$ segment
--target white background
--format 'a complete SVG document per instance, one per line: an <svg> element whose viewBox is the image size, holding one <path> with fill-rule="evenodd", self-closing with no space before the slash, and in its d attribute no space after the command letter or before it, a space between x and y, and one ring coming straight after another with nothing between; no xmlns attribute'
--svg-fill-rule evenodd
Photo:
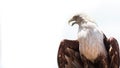
<svg viewBox="0 0 120 68"><path fill-rule="evenodd" d="M57 65L57 53L60 41L64 39L76 39L77 30L78 26L76 25L72 27L68 25L68 21L74 14L81 13L85 13L90 16L95 20L98 25L108 37L112 36L114 37L120 42L120 15L120 1L118 0L0 0L0 18L1 36L0 38L1 42L0 57L1 59L0 68L58 68Z"/></svg>

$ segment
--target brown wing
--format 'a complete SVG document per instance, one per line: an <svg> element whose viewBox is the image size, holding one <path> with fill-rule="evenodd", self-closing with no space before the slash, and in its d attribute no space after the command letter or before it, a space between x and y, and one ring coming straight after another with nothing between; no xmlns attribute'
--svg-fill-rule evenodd
<svg viewBox="0 0 120 68"><path fill-rule="evenodd" d="M83 63L81 59L79 53L80 55L79 50L79 44L77 40L64 40L60 43L60 47L59 47L57 59L58 59L58 64L59 68L83 68ZM108 57L109 63L108 67L111 68L119 68L120 62L120 56L119 52L120 54L119 47L117 40L115 38L111 38L107 39L105 36L104 41L104 43L107 51L108 53ZM100 67L98 66L96 67L98 68ZM96 64L94 65L96 66Z"/></svg>
<svg viewBox="0 0 120 68"><path fill-rule="evenodd" d="M79 44L77 40L63 40L60 44L59 50L58 51L58 55L57 60L58 58L58 64L59 68L83 68L83 63L81 61L79 53Z"/></svg>
<svg viewBox="0 0 120 68"><path fill-rule="evenodd" d="M119 52L120 54L119 47L117 40L114 38L112 37L108 39L109 44L110 46L109 50L110 64L110 68L119 68L120 62L120 57Z"/></svg>

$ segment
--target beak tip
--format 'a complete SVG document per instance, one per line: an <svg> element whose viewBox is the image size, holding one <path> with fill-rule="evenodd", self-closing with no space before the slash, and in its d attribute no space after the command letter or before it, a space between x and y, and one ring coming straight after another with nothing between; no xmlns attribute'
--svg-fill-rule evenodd
<svg viewBox="0 0 120 68"><path fill-rule="evenodd" d="M68 22L68 24L70 24L70 22L72 27L75 23L76 22L72 19L71 18ZM72 22L73 23L71 23L71 22Z"/></svg>
<svg viewBox="0 0 120 68"><path fill-rule="evenodd" d="M68 23L69 23L73 20L69 20Z"/></svg>

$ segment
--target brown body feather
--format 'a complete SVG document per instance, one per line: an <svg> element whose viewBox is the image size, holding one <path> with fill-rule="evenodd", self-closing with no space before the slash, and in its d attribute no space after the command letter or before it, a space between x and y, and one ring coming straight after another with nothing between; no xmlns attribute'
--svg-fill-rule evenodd
<svg viewBox="0 0 120 68"><path fill-rule="evenodd" d="M95 63L93 63L90 61L86 59L81 57L80 55L79 48L79 42L76 40L64 40L60 43L60 47L59 48L57 57L58 61L58 67L61 68L86 68L87 65L88 67L89 68L119 68L120 62L119 50L119 46L117 40L115 38L111 38L107 39L105 36L104 41L104 42L107 52L107 58L105 59L104 60L102 56L101 56L96 59ZM84 64L82 63L86 63L86 65Z"/></svg>

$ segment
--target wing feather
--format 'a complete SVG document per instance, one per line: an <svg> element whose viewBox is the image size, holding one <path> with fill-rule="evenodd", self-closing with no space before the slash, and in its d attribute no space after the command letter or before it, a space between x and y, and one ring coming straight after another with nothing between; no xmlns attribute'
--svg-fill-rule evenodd
<svg viewBox="0 0 120 68"><path fill-rule="evenodd" d="M83 68L82 64L83 65L83 63L81 61L79 53L79 44L77 40L63 40L60 44L59 50L58 51L58 55L57 60L58 58L58 64L59 68Z"/></svg>
<svg viewBox="0 0 120 68"><path fill-rule="evenodd" d="M60 44L57 57L58 63L58 67L61 68L84 68L83 65L83 63L80 56L79 47L79 42L76 40L65 40L67 39L63 40ZM108 39L106 37L104 38L104 42L108 55L108 63L109 61L108 65L109 63L108 67L111 68L119 68L120 64L120 52L118 43L116 39L112 37ZM96 66L94 67L100 68L98 65L94 64ZM91 65L92 68L92 65L90 64L87 65Z"/></svg>
<svg viewBox="0 0 120 68"><path fill-rule="evenodd" d="M117 40L114 38L112 37L108 39L108 41L110 44L109 52L110 60L110 68L119 68L120 62L120 57L119 52L120 54L119 46Z"/></svg>

